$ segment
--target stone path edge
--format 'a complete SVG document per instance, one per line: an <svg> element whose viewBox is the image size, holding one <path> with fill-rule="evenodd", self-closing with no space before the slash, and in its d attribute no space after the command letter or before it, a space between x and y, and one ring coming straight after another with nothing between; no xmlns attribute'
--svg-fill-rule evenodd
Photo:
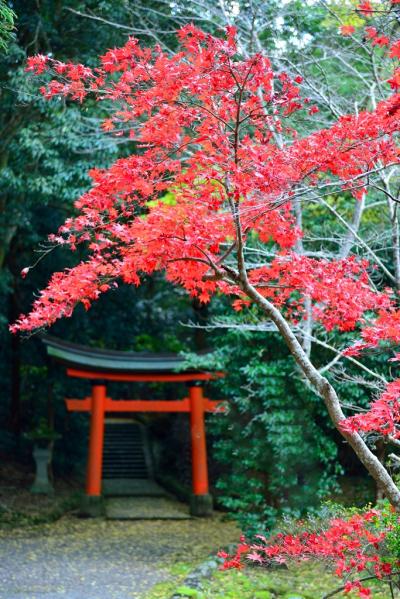
<svg viewBox="0 0 400 599"><path fill-rule="evenodd" d="M179 586L188 588L194 590L201 591L204 580L209 580L217 569L222 564L223 560L212 553L209 558L193 569ZM168 599L182 599L183 595L175 591Z"/></svg>

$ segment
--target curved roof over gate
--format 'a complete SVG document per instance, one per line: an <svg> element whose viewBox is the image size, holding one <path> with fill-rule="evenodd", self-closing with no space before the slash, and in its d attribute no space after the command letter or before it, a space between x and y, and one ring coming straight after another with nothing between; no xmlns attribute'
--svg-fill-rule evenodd
<svg viewBox="0 0 400 599"><path fill-rule="evenodd" d="M84 371L111 373L118 374L144 374L148 375L184 373L204 373L204 370L191 368L187 369L182 368L186 358L174 353L153 353L110 350L94 348L65 341L53 336L43 335L42 340L46 347L48 355L52 358L71 368Z"/></svg>

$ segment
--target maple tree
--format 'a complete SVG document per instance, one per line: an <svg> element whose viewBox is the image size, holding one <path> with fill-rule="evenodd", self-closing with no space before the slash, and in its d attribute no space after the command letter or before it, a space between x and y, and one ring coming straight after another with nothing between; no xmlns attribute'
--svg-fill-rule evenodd
<svg viewBox="0 0 400 599"><path fill-rule="evenodd" d="M257 542L248 544L243 538L234 555L221 554L224 560L224 568L239 568L248 559L260 564L278 563L315 558L335 563L335 573L344 580L344 585L325 596L330 597L342 592L346 594L354 590L360 597L372 597L373 591L368 584L374 578L390 585L390 596L394 597L394 589L399 589L399 554L398 550L399 518L395 508L381 508L348 517L335 519L315 529L293 534L279 534L269 538L259 536ZM399 378L387 384L385 389L371 405L369 410L342 421L340 425L344 431L378 435L393 444L398 444L400 416L399 411L399 399L400 391ZM397 347L399 342L399 313L394 293L389 306L377 310L372 318L364 316L360 340L344 352L348 356L358 356L365 350L390 350ZM364 28L365 38L371 44L371 48L382 48L384 55L394 59L399 59L398 40L391 40L379 22L378 27L368 26ZM398 20L398 10L395 6L398 2L385 3L379 2L365 2L357 4L357 11L369 19L376 13L385 16L391 28ZM394 61L394 75L387 80L393 90L398 90L398 62ZM341 32L345 37L354 35L357 29L350 23L341 23ZM388 194L396 212L397 194ZM396 352L390 361L397 362L400 356ZM384 187L388 180L383 177Z"/></svg>
<svg viewBox="0 0 400 599"><path fill-rule="evenodd" d="M135 38L100 57L100 67L93 69L81 64L64 63L48 56L39 55L29 59L27 71L48 78L41 90L46 99L63 96L82 103L89 94L111 110L101 128L112 136L127 137L137 147L134 155L117 160L110 168L90 171L94 186L76 202L77 216L69 218L50 242L75 249L80 243L87 246L88 257L76 267L54 275L28 316L22 316L11 330L28 331L52 324L58 318L70 315L78 302L88 308L92 301L121 281L139 285L141 276L163 270L168 280L181 286L205 303L215 292L231 295L238 310L251 301L274 323L287 344L305 378L325 402L332 421L395 506L400 506L400 493L386 469L367 446L359 431L376 430L375 418L370 418L368 428L362 428L357 420L346 421L333 385L317 370L296 336L296 324L309 318L308 303L313 319L328 330L350 331L369 321L362 334L366 342L348 351L353 354L368 346L376 346L383 340L397 342L398 330L393 323L398 317L395 293L390 289L378 291L370 281L371 269L367 261L349 257L334 260L311 258L296 251L303 234L295 219L294 207L310 188L321 194L337 187L351 193L357 203L367 194L371 175L397 164L400 101L397 60L397 43L380 39L378 33L370 32L371 44L386 46L395 63L389 82L392 93L372 110L342 116L331 126L301 138L294 127L296 113L317 113L317 108L301 95L302 77L291 77L285 72L274 74L269 59L260 53L241 58L237 48L234 27L229 26L223 39L206 33L190 24L179 30L180 51L170 56L159 46L143 49ZM248 252L255 238L272 247L275 253L264 265L252 264ZM173 194L169 202L162 194Z"/></svg>

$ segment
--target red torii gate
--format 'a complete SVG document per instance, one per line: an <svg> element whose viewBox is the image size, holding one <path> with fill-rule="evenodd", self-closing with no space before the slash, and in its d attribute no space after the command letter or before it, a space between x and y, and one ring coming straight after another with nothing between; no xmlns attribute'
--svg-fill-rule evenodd
<svg viewBox="0 0 400 599"><path fill-rule="evenodd" d="M90 413L90 425L86 491L89 502L101 498L102 490L102 472L105 413L163 412L186 412L190 414L190 421L192 456L192 489L191 514L199 516L208 516L212 509L212 499L209 493L206 440L204 416L205 412L224 411L220 401L213 401L204 397L201 382L211 380L224 375L223 373L192 370L176 371L182 365L185 359L176 354L153 354L95 349L63 341L55 337L43 336L48 355L66 366L67 376L89 380L92 384L91 396L81 399L65 399L68 411ZM188 397L178 400L118 400L107 397L107 381L122 382L185 382L188 386Z"/></svg>

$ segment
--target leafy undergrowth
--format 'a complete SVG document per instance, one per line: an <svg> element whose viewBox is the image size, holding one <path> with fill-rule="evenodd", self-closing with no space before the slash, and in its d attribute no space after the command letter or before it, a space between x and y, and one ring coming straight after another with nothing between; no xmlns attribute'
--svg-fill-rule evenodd
<svg viewBox="0 0 400 599"><path fill-rule="evenodd" d="M171 574L174 578L174 582L162 583L155 586L145 599L166 599L173 596L187 599L321 599L327 594L340 586L340 580L321 565L308 563L297 566L286 567L270 570L251 567L242 571L233 570L216 572L210 580L203 583L201 591L189 588L183 583L189 569L189 564L182 564L179 572L171 570ZM391 593L384 587L375 585L373 597L377 599L388 599ZM356 595L351 593L344 596L349 599L353 599ZM343 597L343 594L339 593L335 597Z"/></svg>
<svg viewBox="0 0 400 599"><path fill-rule="evenodd" d="M9 529L29 527L42 524L52 523L59 519L69 512L75 510L79 507L81 500L81 493L77 492L60 497L52 498L52 501L46 501L47 497L36 497L29 494L29 501L26 508L19 509L11 508L8 505L0 504L0 529Z"/></svg>
<svg viewBox="0 0 400 599"><path fill-rule="evenodd" d="M59 479L55 481L55 493L51 495L34 495L29 491L34 479L33 464L23 464L10 459L4 459L0 464L0 529L11 529L54 522L67 513L79 506L81 496L80 483L74 480Z"/></svg>

